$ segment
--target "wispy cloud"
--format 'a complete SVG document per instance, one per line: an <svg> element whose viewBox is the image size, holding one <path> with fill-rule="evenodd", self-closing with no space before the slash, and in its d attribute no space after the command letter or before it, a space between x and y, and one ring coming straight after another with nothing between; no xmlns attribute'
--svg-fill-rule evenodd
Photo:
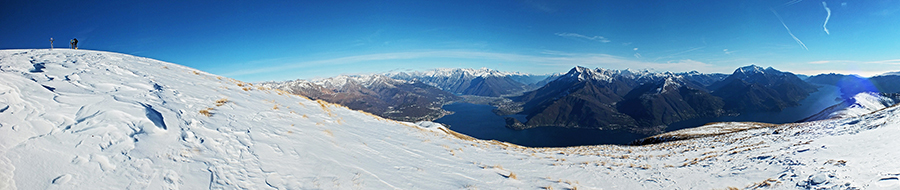
<svg viewBox="0 0 900 190"><path fill-rule="evenodd" d="M831 73L835 73L851 75L856 75L864 77L870 77L875 76L886 73L888 71L862 71L858 70L854 71L842 70L794 70L796 71L791 71L792 73L801 74L807 75L810 76L821 74Z"/></svg>
<svg viewBox="0 0 900 190"><path fill-rule="evenodd" d="M790 1L779 6L779 7L783 7L788 6L801 2L803 0L794 0Z"/></svg>
<svg viewBox="0 0 900 190"><path fill-rule="evenodd" d="M612 42L606 38L602 36L588 36L580 34L574 33L555 33L555 35L562 37L576 39L581 39L605 43Z"/></svg>
<svg viewBox="0 0 900 190"><path fill-rule="evenodd" d="M790 29L785 23L782 18L774 9L769 9L773 12L780 22L786 29L788 33L804 50L808 50L807 46L798 38L792 33Z"/></svg>
<svg viewBox="0 0 900 190"><path fill-rule="evenodd" d="M807 62L810 64L822 64L831 63L832 61L823 60L821 61L817 61Z"/></svg>
<svg viewBox="0 0 900 190"><path fill-rule="evenodd" d="M866 61L842 60L824 60L807 62L810 64L824 64L828 63L835 64L855 64L853 65L860 64L881 64L896 65L900 65L900 59L890 59L886 60Z"/></svg>
<svg viewBox="0 0 900 190"><path fill-rule="evenodd" d="M876 61L865 62L863 63L878 64L900 64L900 59L894 59L890 60L886 60Z"/></svg>
<svg viewBox="0 0 900 190"><path fill-rule="evenodd" d="M830 33L827 27L827 24L830 18L831 14L831 10L832 9L828 8L827 3L823 1L822 4L827 13L827 15L824 22L823 27L823 28L827 35L828 33L830 36Z"/></svg>
<svg viewBox="0 0 900 190"><path fill-rule="evenodd" d="M705 48L705 46L701 47L695 47L685 50L669 54L665 56L655 58L654 61L658 61L662 59L670 59L674 58L679 55L689 53L695 51L700 50ZM676 50L671 50L674 51Z"/></svg>
<svg viewBox="0 0 900 190"><path fill-rule="evenodd" d="M674 53L669 55L669 56L673 56L682 54L691 52L699 50L704 48L706 47L694 47L696 48L692 48L684 51Z"/></svg>
<svg viewBox="0 0 900 190"><path fill-rule="evenodd" d="M897 70L900 68L900 59L888 59L886 60L863 61L851 60L823 60L806 62L808 64L812 64L815 66L802 66L796 70L792 70L792 72L811 75L826 73L831 73L854 74L866 77L869 77L885 73L885 72Z"/></svg>

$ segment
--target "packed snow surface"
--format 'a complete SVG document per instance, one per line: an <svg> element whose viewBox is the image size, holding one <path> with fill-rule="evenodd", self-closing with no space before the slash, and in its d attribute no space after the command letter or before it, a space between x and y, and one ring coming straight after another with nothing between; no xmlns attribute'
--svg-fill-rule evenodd
<svg viewBox="0 0 900 190"><path fill-rule="evenodd" d="M856 117L795 124L721 123L683 131L686 140L643 146L604 145L560 148L528 148L495 141L480 141L451 131L438 124L426 122L415 124L388 120L339 106L253 85L170 63L122 54L96 51L55 49L51 50L0 50L0 189L541 189L706 189L745 188L808 189L825 188L900 189L900 151L896 151L900 140L900 109L893 107Z"/></svg>

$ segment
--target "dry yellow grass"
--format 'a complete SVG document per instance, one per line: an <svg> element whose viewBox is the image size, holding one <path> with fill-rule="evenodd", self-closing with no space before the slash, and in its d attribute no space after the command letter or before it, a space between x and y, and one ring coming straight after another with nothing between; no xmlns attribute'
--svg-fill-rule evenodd
<svg viewBox="0 0 900 190"><path fill-rule="evenodd" d="M230 101L227 100L227 98L223 98L215 101L215 105L218 107L219 106L221 106Z"/></svg>
<svg viewBox="0 0 900 190"><path fill-rule="evenodd" d="M769 178L763 181L764 182L755 183L747 187L749 189L758 189L766 187L770 187L776 185L781 184L781 182L775 179Z"/></svg>
<svg viewBox="0 0 900 190"><path fill-rule="evenodd" d="M205 108L207 109L203 109L199 111L199 113L205 116L210 117L212 116L212 113L210 111L214 109L212 108Z"/></svg>

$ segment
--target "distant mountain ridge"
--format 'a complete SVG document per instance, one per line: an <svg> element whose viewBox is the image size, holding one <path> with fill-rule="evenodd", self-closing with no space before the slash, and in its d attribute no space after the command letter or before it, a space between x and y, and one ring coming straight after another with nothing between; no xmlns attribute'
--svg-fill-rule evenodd
<svg viewBox="0 0 900 190"><path fill-rule="evenodd" d="M503 72L486 68L476 69L469 68L465 69L456 68L452 69L443 68L425 71L405 72L396 72L384 74L391 78L410 81L419 81L439 88L446 91L457 94L496 97L524 92L533 88L530 84L540 80L543 76L513 72Z"/></svg>
<svg viewBox="0 0 900 190"><path fill-rule="evenodd" d="M392 79L380 74L350 76L345 75L313 81L299 80L280 82L268 82L260 84L263 86L305 96L314 99L319 99L346 106L352 109L361 110L391 119L403 121L430 121L450 113L440 108L445 104L460 98L457 96L421 82Z"/></svg>
<svg viewBox="0 0 900 190"><path fill-rule="evenodd" d="M832 85L840 87L842 92L846 98L862 92L873 92L896 93L900 92L900 80L900 75L893 75L889 73L868 78L863 77L856 75L850 75L831 73L816 75L806 79L807 82L821 84Z"/></svg>
<svg viewBox="0 0 900 190"><path fill-rule="evenodd" d="M579 66L574 68L538 89L512 99L523 104L522 114L527 115L525 123L511 119L507 120L508 126L515 129L522 129L547 126L620 130L649 134L662 132L668 124L695 118L754 112L776 111L795 106L818 87L805 82L792 73L752 65L739 68L732 74L703 74L695 71L683 73L656 73L648 71L598 69L591 69Z"/></svg>
<svg viewBox="0 0 900 190"><path fill-rule="evenodd" d="M703 76L697 72L681 73L656 73L648 71L593 69L578 66L538 89L513 98L515 101L524 102L522 114L527 115L528 120L524 124L514 120L507 120L510 127L520 129L547 126L602 129L607 130L626 130L643 133L657 133L662 131L666 124L692 118L722 114L722 101L708 93L701 83L689 79L698 78L714 79L723 75L719 74Z"/></svg>
<svg viewBox="0 0 900 190"><path fill-rule="evenodd" d="M754 112L779 111L787 107L797 106L799 101L807 97L811 93L816 91L817 87L802 80L792 73L779 71L771 67L765 69L755 65L751 65L736 69L733 74L718 82L712 84L707 88L713 91L712 94L722 98L725 102L725 109L735 112Z"/></svg>

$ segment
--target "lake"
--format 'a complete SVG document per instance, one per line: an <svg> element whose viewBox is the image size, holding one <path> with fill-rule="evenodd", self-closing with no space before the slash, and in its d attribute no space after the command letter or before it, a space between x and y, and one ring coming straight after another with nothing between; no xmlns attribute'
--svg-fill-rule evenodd
<svg viewBox="0 0 900 190"><path fill-rule="evenodd" d="M581 129L554 127L540 127L522 130L514 130L505 127L505 122L504 117L515 117L521 121L525 121L525 116L521 115L499 116L493 113L494 106L465 103L455 103L443 106L443 109L455 112L454 114L445 116L434 121L439 123L448 124L451 130L480 139L504 141L519 145L533 147L556 147L605 144L627 144L634 140L646 137L648 136L625 132L588 129Z"/></svg>
<svg viewBox="0 0 900 190"><path fill-rule="evenodd" d="M504 141L524 146L535 147L554 147L607 144L627 144L635 140L647 137L647 135L638 134L620 131L615 131L553 127L541 127L522 130L513 130L505 127L504 117L513 117L521 121L526 121L524 115L499 116L493 113L494 106L466 103L456 103L443 106L443 109L455 112L454 114L445 116L434 121L436 122L446 124L454 131L480 139ZM836 99L841 96L839 88L832 86L822 85L819 90L800 102L801 106L791 107L779 112L745 114L738 116L731 116L711 118L701 118L688 120L671 124L666 130L671 131L686 128L695 127L712 122L735 121L750 121L772 123L787 123L803 119L837 103Z"/></svg>

